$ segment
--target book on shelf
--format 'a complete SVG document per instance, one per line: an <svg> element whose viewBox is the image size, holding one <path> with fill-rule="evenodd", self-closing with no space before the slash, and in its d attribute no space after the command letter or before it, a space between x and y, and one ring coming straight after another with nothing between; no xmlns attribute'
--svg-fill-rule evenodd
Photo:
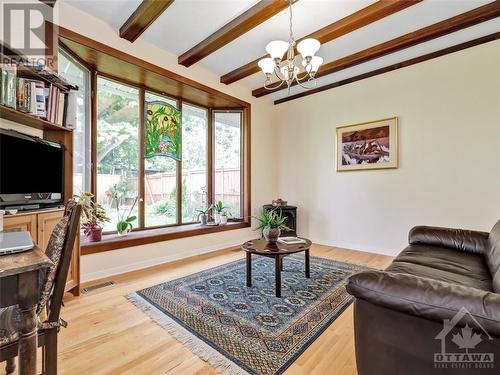
<svg viewBox="0 0 500 375"><path fill-rule="evenodd" d="M1 78L0 87L1 87L0 94L0 104L11 107L16 109L17 93L17 78L16 80L17 73L17 69L15 65L2 65L0 68L0 80Z"/></svg>
<svg viewBox="0 0 500 375"><path fill-rule="evenodd" d="M41 80L21 77L16 77L14 71L2 68L1 75L1 79L0 103L26 113L46 120L57 125L72 128L76 127L76 116L77 108L76 93L72 92L64 92L59 87Z"/></svg>
<svg viewBox="0 0 500 375"><path fill-rule="evenodd" d="M29 114L43 118L46 117L45 94L45 83L46 82L22 78L17 78L17 92L16 109Z"/></svg>
<svg viewBox="0 0 500 375"><path fill-rule="evenodd" d="M301 244L306 243L306 241L300 238L296 237L280 237L278 240L279 243L291 245L292 244Z"/></svg>

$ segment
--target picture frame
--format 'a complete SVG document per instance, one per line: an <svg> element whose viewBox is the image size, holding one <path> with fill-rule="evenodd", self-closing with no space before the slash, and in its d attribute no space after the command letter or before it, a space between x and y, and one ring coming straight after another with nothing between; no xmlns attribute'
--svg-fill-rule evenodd
<svg viewBox="0 0 500 375"><path fill-rule="evenodd" d="M343 171L398 168L398 117L390 117L382 119L336 127L336 170L339 172Z"/></svg>

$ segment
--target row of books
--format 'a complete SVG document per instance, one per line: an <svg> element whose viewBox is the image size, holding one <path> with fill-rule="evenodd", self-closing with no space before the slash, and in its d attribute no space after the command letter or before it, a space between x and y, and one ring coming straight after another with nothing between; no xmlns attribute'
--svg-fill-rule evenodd
<svg viewBox="0 0 500 375"><path fill-rule="evenodd" d="M3 66L1 69L1 82L0 103L18 110L41 118L61 126L74 127L76 120L76 93L72 92L67 93L63 92L57 87L50 83L40 80L18 77L16 76L16 66Z"/></svg>

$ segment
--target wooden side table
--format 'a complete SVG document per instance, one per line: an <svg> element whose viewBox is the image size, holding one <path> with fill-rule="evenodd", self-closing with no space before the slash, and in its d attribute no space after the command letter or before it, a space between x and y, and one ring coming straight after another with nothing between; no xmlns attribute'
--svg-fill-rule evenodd
<svg viewBox="0 0 500 375"><path fill-rule="evenodd" d="M20 253L0 256L0 307L6 307L18 304L20 313L20 322L18 352L19 375L36 375L37 353L37 328L36 307L39 300L39 272L53 264L50 260L40 248L36 247L34 249Z"/></svg>
<svg viewBox="0 0 500 375"><path fill-rule="evenodd" d="M252 254L274 258L275 262L275 283L276 297L281 297L281 272L283 269L283 265L282 261L285 256L300 252L304 252L305 256L305 277L310 278L310 251L311 241L302 237L305 243L290 245L277 242L275 243L270 243L264 239L260 239L248 241L241 245L241 247L246 253L246 271L247 287L252 287L251 268Z"/></svg>

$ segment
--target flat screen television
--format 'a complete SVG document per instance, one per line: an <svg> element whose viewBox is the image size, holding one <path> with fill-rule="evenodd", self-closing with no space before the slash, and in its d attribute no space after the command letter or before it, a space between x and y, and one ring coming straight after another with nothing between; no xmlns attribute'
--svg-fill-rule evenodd
<svg viewBox="0 0 500 375"><path fill-rule="evenodd" d="M63 203L64 185L64 147L60 144L23 134L15 131L0 129L0 209L16 209L20 210L35 209L56 206Z"/></svg>

